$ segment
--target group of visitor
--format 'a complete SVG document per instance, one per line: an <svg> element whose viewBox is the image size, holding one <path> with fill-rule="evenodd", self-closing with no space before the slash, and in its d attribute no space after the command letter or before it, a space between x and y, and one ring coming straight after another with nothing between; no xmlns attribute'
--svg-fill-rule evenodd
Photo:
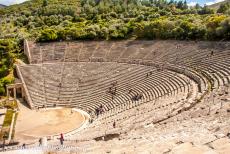
<svg viewBox="0 0 230 154"><path fill-rule="evenodd" d="M62 132L60 135L60 138L58 138L60 142L61 145L63 145L64 141L64 136ZM39 146L42 146L42 138L40 138L39 141ZM25 148L25 144L23 144L22 148Z"/></svg>
<svg viewBox="0 0 230 154"><path fill-rule="evenodd" d="M152 75L153 72L151 70L150 72L146 74L147 79L150 75Z"/></svg>
<svg viewBox="0 0 230 154"><path fill-rule="evenodd" d="M133 96L132 99L133 101L137 101L142 99L143 95L141 94L137 94Z"/></svg>
<svg viewBox="0 0 230 154"><path fill-rule="evenodd" d="M95 112L97 117L101 114L105 112L104 109L103 105L101 104L97 109L96 107Z"/></svg>

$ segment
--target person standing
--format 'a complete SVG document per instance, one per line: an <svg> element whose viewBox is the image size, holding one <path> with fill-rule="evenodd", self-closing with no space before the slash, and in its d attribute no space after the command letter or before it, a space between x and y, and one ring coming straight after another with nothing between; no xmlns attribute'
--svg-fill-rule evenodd
<svg viewBox="0 0 230 154"><path fill-rule="evenodd" d="M39 141L39 146L42 146L42 138L40 138Z"/></svg>
<svg viewBox="0 0 230 154"><path fill-rule="evenodd" d="M64 139L64 137L62 133L60 135L60 141L61 145L63 145Z"/></svg>
<svg viewBox="0 0 230 154"><path fill-rule="evenodd" d="M116 122L114 120L113 124L113 128L117 127L116 126Z"/></svg>
<svg viewBox="0 0 230 154"><path fill-rule="evenodd" d="M25 149L26 148L26 144L24 142L22 145L22 149Z"/></svg>

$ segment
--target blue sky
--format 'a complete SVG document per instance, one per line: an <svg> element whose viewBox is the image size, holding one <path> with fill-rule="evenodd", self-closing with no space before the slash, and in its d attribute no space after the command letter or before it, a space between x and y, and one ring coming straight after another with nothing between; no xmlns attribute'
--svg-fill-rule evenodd
<svg viewBox="0 0 230 154"><path fill-rule="evenodd" d="M191 6L193 6L197 3L203 6L204 4L209 5L223 1L225 0L187 0L188 4Z"/></svg>
<svg viewBox="0 0 230 154"><path fill-rule="evenodd" d="M195 5L197 3L201 4L199 5L204 5L205 4L210 5L224 0L187 0L188 4L191 6ZM0 4L8 5L21 3L22 2L27 1L25 0L0 0Z"/></svg>

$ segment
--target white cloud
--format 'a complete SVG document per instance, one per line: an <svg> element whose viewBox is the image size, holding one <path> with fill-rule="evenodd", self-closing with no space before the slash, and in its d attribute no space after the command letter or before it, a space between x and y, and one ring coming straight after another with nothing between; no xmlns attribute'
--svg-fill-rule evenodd
<svg viewBox="0 0 230 154"><path fill-rule="evenodd" d="M190 2L189 1L188 6L192 7L196 5L198 3L196 2Z"/></svg>
<svg viewBox="0 0 230 154"><path fill-rule="evenodd" d="M21 3L25 1L28 1L26 0L0 0L0 4L7 5L17 4Z"/></svg>
<svg viewBox="0 0 230 154"><path fill-rule="evenodd" d="M215 4L215 2L207 2L206 5L210 5Z"/></svg>
<svg viewBox="0 0 230 154"><path fill-rule="evenodd" d="M207 2L206 5L210 5L224 1L225 0L215 0L212 2Z"/></svg>

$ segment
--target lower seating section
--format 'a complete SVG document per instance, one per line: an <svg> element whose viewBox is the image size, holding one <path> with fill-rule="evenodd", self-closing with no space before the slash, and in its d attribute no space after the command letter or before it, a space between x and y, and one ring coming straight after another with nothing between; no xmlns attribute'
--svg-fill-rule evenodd
<svg viewBox="0 0 230 154"><path fill-rule="evenodd" d="M80 63L48 63L19 66L27 87L35 107L64 106L76 107L84 109L84 110L94 112L100 105L104 106L105 110L110 110L122 105L130 104L133 102L150 102L160 97L166 96L174 96L181 92L185 98L191 90L190 85L187 78L169 70L159 70L152 66L147 66L132 64L127 64L108 62L102 63L96 62L87 63L84 62ZM141 96L141 98L134 100L136 96Z"/></svg>
<svg viewBox="0 0 230 154"><path fill-rule="evenodd" d="M97 119L88 127L79 134L73 135L68 138L72 139L76 138L80 140L91 140L97 137L102 136L106 134L115 134L113 133L121 134L133 130L137 127L142 127L147 124L156 123L162 120L167 119L177 114L182 109L191 103L186 100L187 96L184 96L184 92L180 92L175 96L171 96L161 97L151 102L146 103L142 104L139 102L135 103L131 106L120 106L120 107L110 111L107 113L102 115ZM113 125L114 121L117 127L113 128Z"/></svg>

